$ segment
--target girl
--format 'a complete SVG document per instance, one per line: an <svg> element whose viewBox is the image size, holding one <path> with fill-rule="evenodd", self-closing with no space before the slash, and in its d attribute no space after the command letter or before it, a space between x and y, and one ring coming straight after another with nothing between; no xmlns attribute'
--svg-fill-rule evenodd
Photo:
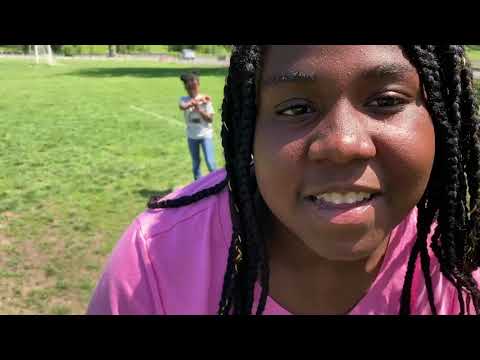
<svg viewBox="0 0 480 360"><path fill-rule="evenodd" d="M210 97L199 93L199 75L195 72L182 75L181 77L188 95L181 97L179 105L180 109L184 111L185 119L187 126L187 134L189 150L191 155L194 180L196 180L201 176L200 169L200 147L202 147L207 166L210 172L216 169L214 154L213 135L213 129L212 125L214 112Z"/></svg>
<svg viewBox="0 0 480 360"><path fill-rule="evenodd" d="M480 159L479 125L471 72L463 46L268 46L246 45L234 47L225 88L222 116L222 137L226 167L163 199L151 198L148 210L134 221L115 248L87 311L91 314L450 314L480 313L477 267L480 261L479 242L479 193Z"/></svg>

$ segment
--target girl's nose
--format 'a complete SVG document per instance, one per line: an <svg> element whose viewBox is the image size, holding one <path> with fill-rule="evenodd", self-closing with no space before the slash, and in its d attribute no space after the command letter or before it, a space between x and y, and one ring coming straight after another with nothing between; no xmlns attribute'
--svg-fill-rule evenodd
<svg viewBox="0 0 480 360"><path fill-rule="evenodd" d="M320 122L316 128L311 142L309 146L308 153L309 159L317 161L326 160L340 164L344 164L354 160L367 160L376 156L376 149L369 132L367 128L367 120L364 114L352 107L344 104L338 106L330 111Z"/></svg>

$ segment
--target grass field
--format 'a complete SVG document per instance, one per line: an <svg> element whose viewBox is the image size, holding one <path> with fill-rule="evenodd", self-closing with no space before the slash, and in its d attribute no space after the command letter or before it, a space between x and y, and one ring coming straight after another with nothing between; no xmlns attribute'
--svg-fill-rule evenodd
<svg viewBox="0 0 480 360"><path fill-rule="evenodd" d="M81 53L84 55L108 55L108 45L81 45ZM177 51L170 51L168 45L144 45L144 51L137 50L136 53L140 53L145 52L154 54L165 53L173 55L177 55L180 53ZM207 53L211 53L211 54L220 52L223 56L224 52L217 46L213 45L214 49L211 48L211 45L204 45L197 49L197 53L202 54ZM16 52L22 54L22 49L17 44L16 46L10 45L5 46L0 45L0 52ZM213 49L217 52L212 52Z"/></svg>
<svg viewBox="0 0 480 360"><path fill-rule="evenodd" d="M83 50L82 52L83 54L100 55L104 55L108 54L108 45L82 45ZM148 46L149 53L170 53L168 49L168 45L145 45Z"/></svg>
<svg viewBox="0 0 480 360"><path fill-rule="evenodd" d="M18 314L23 313L58 314L83 313L109 252L125 228L144 207L150 194L169 192L173 187L191 182L191 165L184 133L183 117L177 106L178 97L184 93L178 77L186 69L176 65L160 65L150 62L115 62L69 61L52 67L32 64L26 61L0 59L0 66L0 192L0 313ZM200 68L203 91L213 97L216 110L220 108L226 68ZM216 117L217 164L224 166L219 138L219 121Z"/></svg>
<svg viewBox="0 0 480 360"><path fill-rule="evenodd" d="M85 54L100 55L106 55L108 52L108 45L83 45L83 51ZM480 45L467 45L467 54L471 61L480 61ZM151 53L168 53L168 45L146 45ZM12 51L12 49L4 46L0 46L0 52L5 51Z"/></svg>
<svg viewBox="0 0 480 360"><path fill-rule="evenodd" d="M480 46L478 45L473 45L467 48L467 55L471 61L476 62L480 62Z"/></svg>

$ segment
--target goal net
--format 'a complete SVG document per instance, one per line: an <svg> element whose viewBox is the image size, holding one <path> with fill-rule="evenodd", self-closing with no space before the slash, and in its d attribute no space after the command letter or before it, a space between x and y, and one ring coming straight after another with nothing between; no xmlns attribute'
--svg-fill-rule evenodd
<svg viewBox="0 0 480 360"><path fill-rule="evenodd" d="M37 65L41 62L46 63L50 65L54 65L56 63L55 62L52 50L51 45L33 45L34 49L35 59Z"/></svg>

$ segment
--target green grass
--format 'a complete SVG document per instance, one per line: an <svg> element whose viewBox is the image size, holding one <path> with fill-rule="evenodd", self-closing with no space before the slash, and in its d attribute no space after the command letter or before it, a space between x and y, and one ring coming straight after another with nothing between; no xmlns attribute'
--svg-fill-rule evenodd
<svg viewBox="0 0 480 360"><path fill-rule="evenodd" d="M467 55L470 60L476 62L476 61L480 62L480 45L471 45L467 47Z"/></svg>
<svg viewBox="0 0 480 360"><path fill-rule="evenodd" d="M100 55L104 55L108 54L108 46L106 45L83 45L85 54Z"/></svg>
<svg viewBox="0 0 480 360"><path fill-rule="evenodd" d="M177 65L161 65L150 62L133 61L125 62L60 61L57 66L35 65L27 61L0 59L0 169L0 313L83 313L109 253L125 228L144 208L149 196L155 193L168 193L172 188L191 182L191 161L187 150L182 113L177 108L178 99L184 91L178 76L188 69ZM202 91L212 96L217 111L221 104L226 68L200 68ZM217 163L223 166L219 134L219 116L215 122ZM207 172L203 161L202 170Z"/></svg>
<svg viewBox="0 0 480 360"><path fill-rule="evenodd" d="M83 51L84 54L101 55L109 54L108 53L108 45L82 45ZM145 45L150 53L169 53L168 49L168 45Z"/></svg>
<svg viewBox="0 0 480 360"><path fill-rule="evenodd" d="M148 46L151 53L168 53L168 45L146 45Z"/></svg>
<svg viewBox="0 0 480 360"><path fill-rule="evenodd" d="M21 54L23 53L21 49L17 47L11 46L6 45L8 46L2 45L4 46L0 46L0 53L7 52L13 52Z"/></svg>
<svg viewBox="0 0 480 360"><path fill-rule="evenodd" d="M108 45L80 45L81 49L81 54L86 55L108 55ZM169 51L168 45L144 45L144 51L135 51L135 53L145 53L158 54L160 53L173 55L177 55L180 53L177 51ZM227 52L221 46L211 45L204 45L197 49L197 53L201 54L206 53L212 53L224 55ZM23 54L22 47L19 45L0 45L0 52L14 52L19 54Z"/></svg>

